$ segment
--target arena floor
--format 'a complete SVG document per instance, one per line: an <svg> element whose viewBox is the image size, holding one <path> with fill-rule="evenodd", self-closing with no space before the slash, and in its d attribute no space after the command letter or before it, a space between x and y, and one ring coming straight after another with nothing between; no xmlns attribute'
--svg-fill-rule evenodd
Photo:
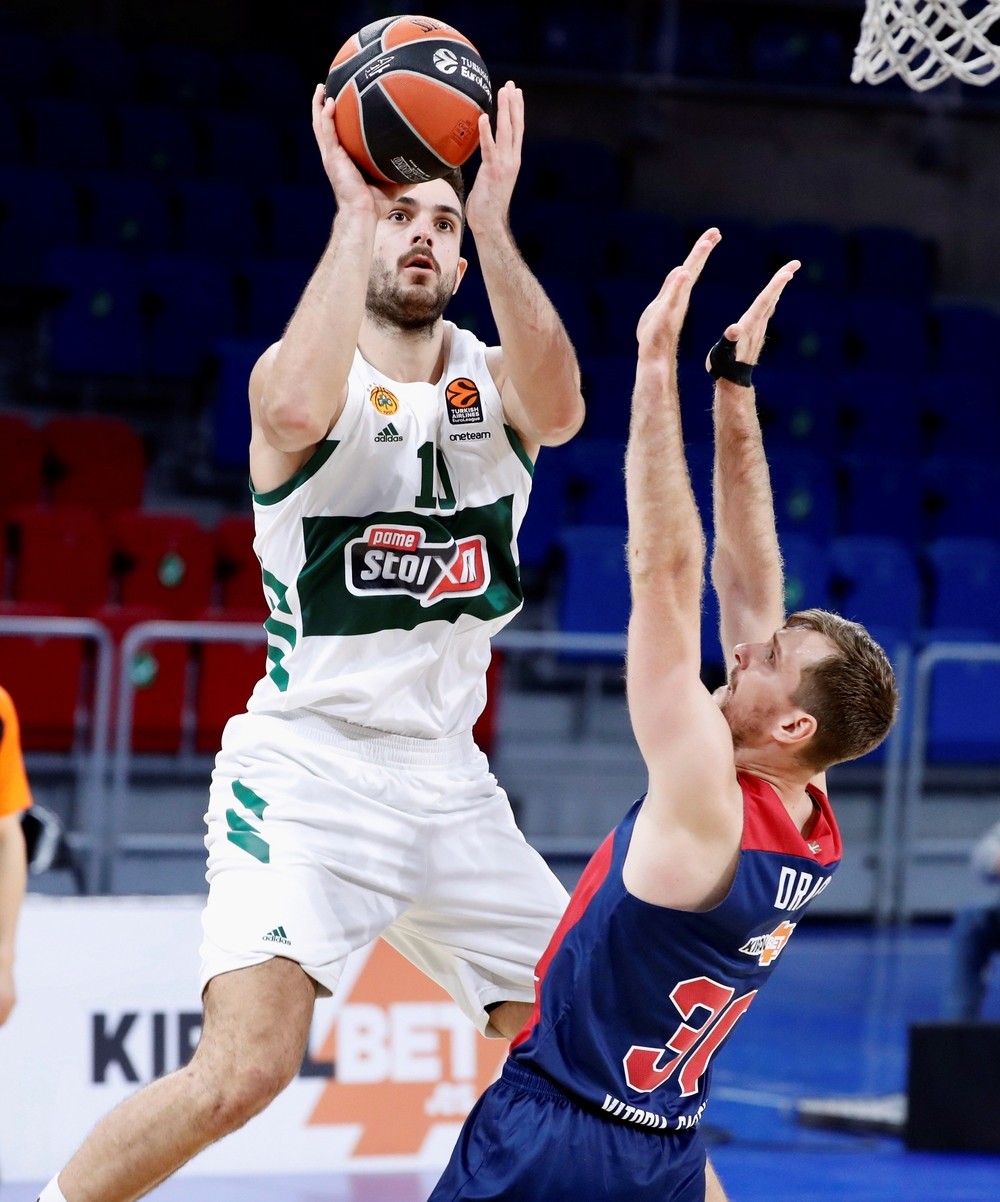
<svg viewBox="0 0 1000 1202"><path fill-rule="evenodd" d="M993 1202L1000 1197L1000 1155L911 1152L897 1136L847 1133L802 1126L796 1118L796 1105L804 1099L858 1095L862 1099L901 1092L905 1086L908 1024L937 1018L946 940L944 927L919 928L904 934L880 934L861 927L842 928L805 923L786 950L782 966L720 1058L706 1120L711 1153L732 1202ZM433 1184L434 1174L357 1174L240 1178L178 1177L149 1195L158 1202L424 1202ZM35 1202L37 1185L0 1184L0 1202ZM984 1018L1000 1021L1000 982L995 976Z"/></svg>

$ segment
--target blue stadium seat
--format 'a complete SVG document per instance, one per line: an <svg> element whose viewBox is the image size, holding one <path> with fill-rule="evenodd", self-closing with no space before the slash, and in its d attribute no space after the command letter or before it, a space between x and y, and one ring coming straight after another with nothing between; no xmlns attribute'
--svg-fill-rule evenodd
<svg viewBox="0 0 1000 1202"><path fill-rule="evenodd" d="M263 190L262 196L268 219L268 250L272 255L319 260L329 238L334 215L334 205L329 187L279 183Z"/></svg>
<svg viewBox="0 0 1000 1202"><path fill-rule="evenodd" d="M55 244L76 244L81 236L79 213L73 188L64 174L53 170L19 166L0 167L0 257L0 283L18 288L37 286L41 281L44 259Z"/></svg>
<svg viewBox="0 0 1000 1202"><path fill-rule="evenodd" d="M170 245L172 231L167 195L159 182L148 177L120 171L87 174L83 180L81 206L84 219L85 238L88 244L131 252L144 252L164 250Z"/></svg>
<svg viewBox="0 0 1000 1202"><path fill-rule="evenodd" d="M251 427L248 400L248 382L252 368L271 340L267 338L227 338L218 340L211 349L214 368L214 384L210 400L212 435L211 455L213 463L220 468L247 468Z"/></svg>
<svg viewBox="0 0 1000 1202"><path fill-rule="evenodd" d="M604 270L609 277L624 277L636 281L648 301L652 300L669 271L684 260L691 247L691 243L682 225L665 214L641 208L628 207L619 210L602 235L604 251Z"/></svg>
<svg viewBox="0 0 1000 1202"><path fill-rule="evenodd" d="M769 367L765 361L754 373L757 404L765 446L768 450L782 446L793 447L828 456L838 441L838 393L833 377L819 372L793 368Z"/></svg>
<svg viewBox="0 0 1000 1202"><path fill-rule="evenodd" d="M48 68L64 95L76 98L81 96L105 101L128 98L137 93L141 85L141 74L134 53L122 41L91 29L77 29L58 33L50 39L48 47Z"/></svg>
<svg viewBox="0 0 1000 1202"><path fill-rule="evenodd" d="M844 451L877 452L891 450L893 454L917 459L921 446L923 428L920 404L922 378L894 371L871 368L852 368L840 373L837 384L840 395L839 411L840 445Z"/></svg>
<svg viewBox="0 0 1000 1202"><path fill-rule="evenodd" d="M634 384L636 363L635 355L597 355L580 353L582 390L586 405L586 417L580 436L586 438L611 439L623 444L627 437L630 418L632 389Z"/></svg>
<svg viewBox="0 0 1000 1202"><path fill-rule="evenodd" d="M928 457L920 465L920 476L923 483L927 533L929 537L960 536L996 537L1000 528L997 517L997 499L1000 494L1000 464L995 454L989 455L989 448L984 443L976 456L953 456L941 454Z"/></svg>
<svg viewBox="0 0 1000 1202"><path fill-rule="evenodd" d="M834 538L829 547L833 607L845 617L862 623L868 627L876 626L897 632L898 639L909 642L915 640L922 621L922 584L916 561L906 542L886 536L864 535L845 535Z"/></svg>
<svg viewBox="0 0 1000 1202"><path fill-rule="evenodd" d="M835 372L845 365L846 318L841 298L835 294L818 289L804 289L783 299L769 324L769 341L765 352L768 366L791 367L828 372ZM744 294L743 305L731 320L737 320L749 301Z"/></svg>
<svg viewBox="0 0 1000 1202"><path fill-rule="evenodd" d="M612 525L582 525L563 527L559 540L563 555L563 572L558 611L559 628L562 632L624 634L627 628L630 609L630 592L625 556L626 528Z"/></svg>
<svg viewBox="0 0 1000 1202"><path fill-rule="evenodd" d="M618 235L617 226L625 217L617 218L604 207L582 200L570 204L564 199L526 199L515 203L512 219L512 228L519 247L525 259L535 274L545 273L577 277L582 271L602 278L613 257L614 240Z"/></svg>
<svg viewBox="0 0 1000 1202"><path fill-rule="evenodd" d="M605 355L635 356L637 348L636 328L643 311L655 293L644 287L640 281L630 277L601 279L593 294L596 313L589 343L575 338L575 345L579 348L590 346ZM580 289L577 285L576 293L580 297Z"/></svg>
<svg viewBox="0 0 1000 1202"><path fill-rule="evenodd" d="M923 494L918 472L909 458L893 451L865 450L844 454L839 461L842 478L841 498L843 505L842 533L848 534L885 535L901 539L911 545L919 541L923 528Z"/></svg>
<svg viewBox="0 0 1000 1202"><path fill-rule="evenodd" d="M832 536L836 520L834 482L828 459L801 450L780 447L767 452L774 498L777 527L782 538L790 534L805 534L823 543Z"/></svg>
<svg viewBox="0 0 1000 1202"><path fill-rule="evenodd" d="M625 526L627 522L624 477L624 443L611 440L576 437L567 445L565 451L565 477L570 523L577 525Z"/></svg>
<svg viewBox="0 0 1000 1202"><path fill-rule="evenodd" d="M924 238L910 230L889 226L871 225L856 228L848 235L853 264L852 283L860 295L895 295L915 301L927 295L932 284L934 267L932 248Z"/></svg>
<svg viewBox="0 0 1000 1202"><path fill-rule="evenodd" d="M279 258L250 257L241 261L237 268L237 285L242 292L243 300L240 333L252 338L266 337L273 341L279 339L297 305L314 266L306 260Z"/></svg>
<svg viewBox="0 0 1000 1202"><path fill-rule="evenodd" d="M255 193L235 182L189 178L175 181L171 187L178 209L179 247L184 253L209 254L234 260L240 257L262 253L264 249Z"/></svg>
<svg viewBox="0 0 1000 1202"><path fill-rule="evenodd" d="M969 303L936 301L929 310L933 368L940 372L965 372L982 357L984 348L1000 345L1000 316L993 308Z"/></svg>
<svg viewBox="0 0 1000 1202"><path fill-rule="evenodd" d="M927 757L930 763L1000 763L1000 711L996 703L996 663L943 662L935 666L931 682L928 716Z"/></svg>
<svg viewBox="0 0 1000 1202"><path fill-rule="evenodd" d="M53 372L80 375L132 376L141 373L143 355L139 281L136 266L119 250L83 247L61 247L50 252L43 266L43 282L59 296L48 316L44 347L44 365Z"/></svg>
<svg viewBox="0 0 1000 1202"><path fill-rule="evenodd" d="M223 76L222 60L215 48L201 44L158 41L136 49L136 59L144 81L144 93L155 102L192 109L203 109L218 103L222 98Z"/></svg>
<svg viewBox="0 0 1000 1202"><path fill-rule="evenodd" d="M538 279L560 316L574 347L596 346L595 320L590 295L582 289L576 277L546 272L538 272Z"/></svg>
<svg viewBox="0 0 1000 1202"><path fill-rule="evenodd" d="M192 119L184 110L166 103L123 102L114 107L113 119L117 125L120 144L121 165L125 170L159 176L171 181L196 175L200 170L199 152Z"/></svg>
<svg viewBox="0 0 1000 1202"><path fill-rule="evenodd" d="M771 267L775 270L786 262L797 258L803 264L796 274L794 287L797 292L803 285L839 292L846 288L848 277L848 256L846 235L834 226L819 222L789 221L773 225L763 231Z"/></svg>
<svg viewBox="0 0 1000 1202"><path fill-rule="evenodd" d="M929 453L951 456L977 456L984 448L1000 446L1000 382L985 373L973 374L967 369L939 372L922 377L919 394L924 441Z"/></svg>
<svg viewBox="0 0 1000 1202"><path fill-rule="evenodd" d="M470 261L470 266L465 275L457 292L449 303L445 317L462 328L470 330L487 345L498 345L499 339L488 296L481 273L476 265Z"/></svg>
<svg viewBox="0 0 1000 1202"><path fill-rule="evenodd" d="M905 348L906 369L914 373L926 370L929 359L929 332L927 312L919 297L883 296L862 296L851 297L846 304L845 355L850 366L891 372L897 369L901 352Z"/></svg>
<svg viewBox="0 0 1000 1202"><path fill-rule="evenodd" d="M27 157L22 117L20 112L8 97L0 95L0 165L21 165Z"/></svg>
<svg viewBox="0 0 1000 1202"><path fill-rule="evenodd" d="M41 33L6 22L0 40L0 79L6 92L12 96L26 96L47 91L51 80L50 69L51 63L49 38Z"/></svg>
<svg viewBox="0 0 1000 1202"><path fill-rule="evenodd" d="M194 377L205 368L213 342L236 332L237 314L232 275L222 260L205 255L165 253L148 256L141 266L141 282L151 317L147 349L146 370L156 378L184 379Z"/></svg>
<svg viewBox="0 0 1000 1202"><path fill-rule="evenodd" d="M780 543L784 565L785 587L785 608L788 613L807 608L830 608L830 562L825 544L802 534L789 534L782 537Z"/></svg>
<svg viewBox="0 0 1000 1202"><path fill-rule="evenodd" d="M200 113L200 122L205 141L204 173L207 177L230 182L245 182L249 174L251 178L279 182L290 177L290 168L276 122L262 112L244 108L237 111L222 109L206 110Z"/></svg>
<svg viewBox="0 0 1000 1202"><path fill-rule="evenodd" d="M987 538L943 537L932 540L925 549L930 571L930 597L927 628L928 637L935 637L935 632L961 630L964 637L975 637L987 640L1000 640L1000 605L996 602L1000 594L1000 540Z"/></svg>
<svg viewBox="0 0 1000 1202"><path fill-rule="evenodd" d="M558 545L561 529L567 517L565 489L565 448L540 448L533 476L528 508L518 535L519 558L523 581L527 589L546 582L553 553Z"/></svg>
<svg viewBox="0 0 1000 1202"><path fill-rule="evenodd" d="M71 112L64 97L34 96L22 103L27 118L28 142L33 165L63 172L101 170L112 166L112 155L110 131L103 110L83 97L74 97Z"/></svg>

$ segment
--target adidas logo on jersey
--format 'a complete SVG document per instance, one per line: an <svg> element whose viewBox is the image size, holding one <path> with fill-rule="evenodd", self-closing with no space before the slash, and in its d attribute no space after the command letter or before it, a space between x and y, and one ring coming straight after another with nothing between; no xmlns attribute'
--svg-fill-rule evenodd
<svg viewBox="0 0 1000 1202"><path fill-rule="evenodd" d="M399 435L394 425L390 421L374 438L374 442L379 443L397 443L403 441L403 437Z"/></svg>

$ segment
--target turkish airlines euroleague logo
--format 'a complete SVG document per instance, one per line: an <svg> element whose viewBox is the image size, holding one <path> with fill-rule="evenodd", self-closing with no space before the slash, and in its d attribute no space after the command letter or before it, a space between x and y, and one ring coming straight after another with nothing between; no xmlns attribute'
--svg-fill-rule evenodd
<svg viewBox="0 0 1000 1202"><path fill-rule="evenodd" d="M484 536L476 535L440 543L428 542L426 531L419 527L375 525L368 527L362 536L348 542L345 548L347 588L356 596L389 595L408 595L427 607L454 594L478 595L486 591L490 582L489 560Z"/></svg>
<svg viewBox="0 0 1000 1202"><path fill-rule="evenodd" d="M449 421L454 426L483 421L483 416L480 392L474 381L464 377L451 380L447 385L445 391Z"/></svg>

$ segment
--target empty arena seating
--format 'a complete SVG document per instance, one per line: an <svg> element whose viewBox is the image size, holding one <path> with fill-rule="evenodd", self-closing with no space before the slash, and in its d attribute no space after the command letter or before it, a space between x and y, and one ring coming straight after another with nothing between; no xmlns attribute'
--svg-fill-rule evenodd
<svg viewBox="0 0 1000 1202"><path fill-rule="evenodd" d="M48 482L48 498L53 505L77 505L89 507L103 516L142 505L145 481L146 463L142 438L130 424L120 418L97 415L68 414L51 418L43 427L45 450L45 472Z"/></svg>

